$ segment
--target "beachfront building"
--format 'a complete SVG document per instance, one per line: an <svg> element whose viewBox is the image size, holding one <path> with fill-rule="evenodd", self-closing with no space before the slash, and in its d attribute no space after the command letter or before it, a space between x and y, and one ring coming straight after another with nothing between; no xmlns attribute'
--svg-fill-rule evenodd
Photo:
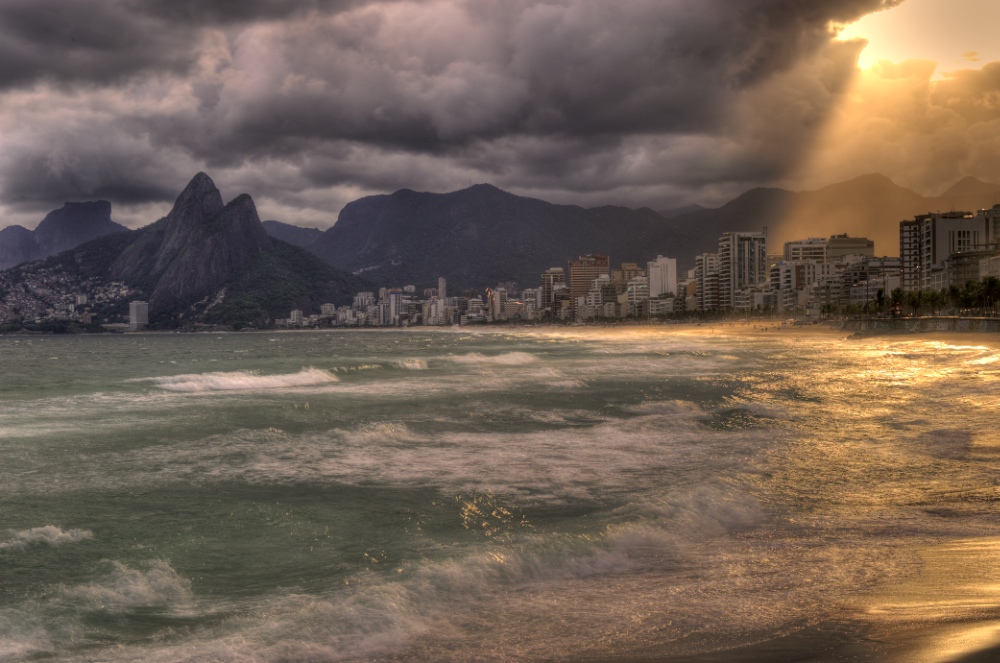
<svg viewBox="0 0 1000 663"><path fill-rule="evenodd" d="M651 299L658 298L662 295L669 294L676 295L678 287L677 274L677 260L658 255L656 259L647 263L647 274L649 282L649 295Z"/></svg>
<svg viewBox="0 0 1000 663"><path fill-rule="evenodd" d="M762 232L729 232L722 235L719 240L718 262L719 306L723 308L742 308L738 303L743 304L746 300L738 295L741 290L748 290L757 286L766 285L769 279L766 246L766 234Z"/></svg>
<svg viewBox="0 0 1000 663"><path fill-rule="evenodd" d="M694 280L696 293L696 308L700 311L711 311L719 308L719 257L717 253L705 253L697 256L695 261Z"/></svg>
<svg viewBox="0 0 1000 663"><path fill-rule="evenodd" d="M965 212L950 212L920 215L911 220L900 221L900 236L901 282L903 290L913 290L943 287L950 281L946 273L946 260L954 254L981 251L987 248L992 239L990 231L994 229L995 217L988 217L984 214L975 215Z"/></svg>
<svg viewBox="0 0 1000 663"><path fill-rule="evenodd" d="M586 296L589 291L594 280L600 276L609 274L609 257L599 254L590 254L568 261L568 275L567 284L571 301L574 307L578 298Z"/></svg>
<svg viewBox="0 0 1000 663"><path fill-rule="evenodd" d="M846 234L841 234L823 238L812 238L791 241L784 244L783 260L790 262L812 261L818 264L832 263L846 256L851 255L874 257L874 241L863 237L851 237Z"/></svg>
<svg viewBox="0 0 1000 663"><path fill-rule="evenodd" d="M139 331L145 328L148 324L149 320L148 316L149 306L147 301L131 301L129 307L129 331Z"/></svg>

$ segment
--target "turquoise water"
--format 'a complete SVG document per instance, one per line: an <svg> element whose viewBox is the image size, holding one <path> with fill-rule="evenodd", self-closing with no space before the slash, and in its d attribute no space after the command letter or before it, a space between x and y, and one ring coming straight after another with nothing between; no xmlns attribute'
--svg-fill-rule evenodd
<svg viewBox="0 0 1000 663"><path fill-rule="evenodd" d="M403 331L0 338L0 660L146 661L532 661L630 656L682 657L752 643L844 618L853 598L916 573L915 545L1000 532L995 514L1000 358L996 343L897 338L853 341L834 334L754 334L738 328L672 330L652 328L501 332Z"/></svg>

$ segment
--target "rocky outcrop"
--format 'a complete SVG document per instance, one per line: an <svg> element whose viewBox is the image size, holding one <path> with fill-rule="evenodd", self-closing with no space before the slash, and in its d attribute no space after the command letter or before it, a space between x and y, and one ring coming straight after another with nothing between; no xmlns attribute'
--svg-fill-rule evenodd
<svg viewBox="0 0 1000 663"><path fill-rule="evenodd" d="M35 259L38 255L40 249L32 231L19 225L13 225L0 230L0 270L8 268Z"/></svg>
<svg viewBox="0 0 1000 663"><path fill-rule="evenodd" d="M62 208L50 212L33 231L20 226L11 226L0 231L0 270L25 262L48 257L108 234L123 232L128 228L111 220L111 202L103 200L85 202L66 202Z"/></svg>
<svg viewBox="0 0 1000 663"><path fill-rule="evenodd" d="M214 293L225 283L246 268L258 252L272 250L272 242L260 222L252 199L245 193L224 206L220 191L205 173L198 173L178 197L171 211L166 217L144 229L111 266L112 278L139 285L150 294L150 309L152 314L166 312Z"/></svg>
<svg viewBox="0 0 1000 663"><path fill-rule="evenodd" d="M86 242L108 234L126 231L125 227L111 220L111 202L104 200L87 202L66 202L62 208L49 213L37 227L33 233L42 253L41 257L46 257L75 247Z"/></svg>
<svg viewBox="0 0 1000 663"><path fill-rule="evenodd" d="M250 195L242 194L206 220L202 226L189 228L187 242L169 246L175 253L169 260L150 298L151 311L165 311L215 292L236 275L249 268L258 253L271 250L273 246L270 238L262 227Z"/></svg>

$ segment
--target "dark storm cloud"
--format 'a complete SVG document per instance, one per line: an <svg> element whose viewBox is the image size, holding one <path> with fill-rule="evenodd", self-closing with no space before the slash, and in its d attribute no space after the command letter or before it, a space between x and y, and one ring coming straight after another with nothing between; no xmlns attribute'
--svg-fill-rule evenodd
<svg viewBox="0 0 1000 663"><path fill-rule="evenodd" d="M260 20L277 20L319 12L335 12L361 4L364 0L73 0L5 0L0 5L0 88L25 85L40 80L80 84L110 82L132 75L162 71L181 73L189 68L196 58L192 51L198 44L198 32L207 27L228 27Z"/></svg>
<svg viewBox="0 0 1000 663"><path fill-rule="evenodd" d="M744 90L788 69L830 43L829 22L853 19L883 4L876 0L842 2L664 2L637 0L623 6L596 0L541 4L509 1L502 3L476 3L470 6L437 4L431 21L421 7L407 12L405 28L376 12L296 24L295 29L265 28L245 33L233 43L234 67L245 75L218 81L212 97L222 100L215 117L223 124L197 122L203 131L185 132L191 150L206 159L227 159L230 152L298 152L304 139L346 139L421 151L440 151L465 142L517 134L585 136L710 131L721 125Z"/></svg>
<svg viewBox="0 0 1000 663"><path fill-rule="evenodd" d="M218 181L282 182L269 193L282 206L338 204L307 193L326 186L361 192L402 187L450 188L485 179L513 188L571 192L649 191L669 180L691 192L723 183L755 183L778 177L795 164L853 74L857 44L832 44L830 26L897 3L883 0L633 0L624 4L597 0L456 0L381 2L358 0L90 0L68 3L51 0L8 0L0 5L0 97L4 107L0 137L0 195L5 203L53 200L76 196L116 195L125 200L168 200L190 170L209 168Z"/></svg>
<svg viewBox="0 0 1000 663"><path fill-rule="evenodd" d="M190 48L195 42L193 33L170 29L149 17L131 13L119 3L110 1L62 2L55 0L5 0L0 6L0 88L29 85L41 79L63 83L88 84L111 82L144 71L184 71L191 62Z"/></svg>

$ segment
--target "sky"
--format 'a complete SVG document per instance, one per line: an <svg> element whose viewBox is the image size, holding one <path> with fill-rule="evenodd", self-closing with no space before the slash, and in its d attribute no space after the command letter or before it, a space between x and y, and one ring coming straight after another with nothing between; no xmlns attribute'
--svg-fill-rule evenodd
<svg viewBox="0 0 1000 663"><path fill-rule="evenodd" d="M716 206L757 185L808 190L875 171L929 196L967 175L1000 182L1000 43L987 34L1000 20L996 0L285 0L3 0L0 4L0 227L17 223L30 228L65 201L111 199L114 219L134 228L160 219L195 172L208 172L227 199L251 193L262 217L323 229L333 224L342 205L360 197L406 188L443 193L485 181L518 194L586 206L609 204L666 209L692 203Z"/></svg>

